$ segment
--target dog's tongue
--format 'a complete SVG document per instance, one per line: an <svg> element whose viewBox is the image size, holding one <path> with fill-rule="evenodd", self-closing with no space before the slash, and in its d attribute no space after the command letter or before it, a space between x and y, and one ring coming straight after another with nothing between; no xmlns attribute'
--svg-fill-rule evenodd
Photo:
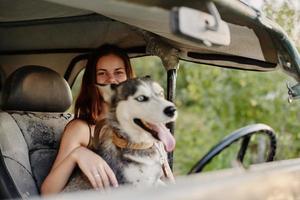
<svg viewBox="0 0 300 200"><path fill-rule="evenodd" d="M167 152L168 152L172 151L175 147L175 139L169 130L163 123L159 123L159 124L152 125L152 129L156 131L158 133L158 137L163 143Z"/></svg>

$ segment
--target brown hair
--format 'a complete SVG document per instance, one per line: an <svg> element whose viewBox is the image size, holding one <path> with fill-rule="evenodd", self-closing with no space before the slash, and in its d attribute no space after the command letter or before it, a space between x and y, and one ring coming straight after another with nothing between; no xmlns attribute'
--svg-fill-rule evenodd
<svg viewBox="0 0 300 200"><path fill-rule="evenodd" d="M99 59L104 56L111 54L115 55L119 57L123 60L125 67L127 78L133 78L134 74L129 58L126 51L114 45L106 44L100 47L94 51L89 55L86 67L83 76L82 80L81 89L78 97L75 104L75 119L81 119L86 121L90 124L95 124L98 116L100 115L103 110L102 107L104 102L102 97L95 85L96 81L96 65Z"/></svg>

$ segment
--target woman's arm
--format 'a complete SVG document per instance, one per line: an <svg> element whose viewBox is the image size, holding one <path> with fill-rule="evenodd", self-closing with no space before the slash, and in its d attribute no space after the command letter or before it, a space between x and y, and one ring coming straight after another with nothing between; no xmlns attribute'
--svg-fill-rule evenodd
<svg viewBox="0 0 300 200"><path fill-rule="evenodd" d="M50 172L44 181L41 187L41 195L56 193L62 191L66 184L76 165L78 165L83 173L86 175L94 188L103 188L111 186L109 185L117 186L117 181L115 176L113 172L104 160L99 156L87 148L86 147L89 141L89 129L86 123L80 120L74 120L67 125L63 134L58 154Z"/></svg>
<svg viewBox="0 0 300 200"><path fill-rule="evenodd" d="M62 136L60 145L58 153L50 172L44 181L41 187L41 194L45 194L56 193L60 192L63 189L76 165L75 150L80 147L83 142L84 144L86 139L87 141L89 138L88 128L86 124L84 126L84 122L79 120L74 120L69 123L65 128L64 132Z"/></svg>

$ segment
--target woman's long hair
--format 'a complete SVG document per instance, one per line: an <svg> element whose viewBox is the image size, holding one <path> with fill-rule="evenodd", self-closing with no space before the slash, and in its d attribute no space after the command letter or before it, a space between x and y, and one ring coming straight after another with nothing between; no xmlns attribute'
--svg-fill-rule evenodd
<svg viewBox="0 0 300 200"><path fill-rule="evenodd" d="M86 121L90 124L95 124L98 116L102 113L103 109L103 105L104 101L100 93L95 85L96 81L96 65L100 57L102 57L111 54L115 55L119 57L123 60L125 67L126 74L128 79L134 77L134 73L128 56L126 52L122 49L114 45L106 44L100 47L89 55L85 71L83 75L82 81L81 88L80 92L75 104L75 119L81 119Z"/></svg>

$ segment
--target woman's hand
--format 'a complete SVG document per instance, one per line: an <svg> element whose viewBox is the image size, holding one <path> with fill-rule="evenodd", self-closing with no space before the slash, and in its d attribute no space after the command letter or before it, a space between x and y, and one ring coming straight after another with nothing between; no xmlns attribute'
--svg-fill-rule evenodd
<svg viewBox="0 0 300 200"><path fill-rule="evenodd" d="M103 189L108 188L112 186L114 187L118 187L118 183L115 175L111 168L108 165L105 160L104 160L98 155L87 148L82 146L77 148L76 148L73 153L75 160L77 164L81 170L87 177L92 185L95 189Z"/></svg>

